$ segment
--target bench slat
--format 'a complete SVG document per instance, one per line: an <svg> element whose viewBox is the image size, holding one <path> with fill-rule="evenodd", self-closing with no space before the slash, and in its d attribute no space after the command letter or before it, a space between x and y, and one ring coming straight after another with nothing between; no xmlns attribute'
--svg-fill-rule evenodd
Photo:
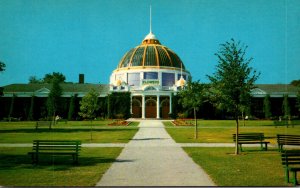
<svg viewBox="0 0 300 188"><path fill-rule="evenodd" d="M240 145L240 149L242 152L242 144L261 144L261 148L263 151L263 149L267 150L267 144L271 143L267 141L264 141L264 133L241 133L239 134L238 135L238 144ZM236 142L236 134L233 134L233 141ZM263 148L262 144L266 145L265 146L265 148Z"/></svg>
<svg viewBox="0 0 300 188"><path fill-rule="evenodd" d="M74 162L78 163L78 160L79 152L81 149L81 141L77 140L34 140L33 143L32 151L27 153L32 156L32 159L34 163L38 163L39 154L40 155L53 155L51 156L60 155L71 155L73 158Z"/></svg>
<svg viewBox="0 0 300 188"><path fill-rule="evenodd" d="M286 166L285 167L286 179L287 182L290 182L289 177L289 172L292 171L293 173L292 181L295 187L297 184L297 171L300 171L300 150L288 150L283 152L282 151L281 157L282 161L282 165Z"/></svg>
<svg viewBox="0 0 300 188"><path fill-rule="evenodd" d="M300 146L300 135L289 135L277 134L277 140L279 151L282 151L283 150L283 146L286 145L296 145Z"/></svg>

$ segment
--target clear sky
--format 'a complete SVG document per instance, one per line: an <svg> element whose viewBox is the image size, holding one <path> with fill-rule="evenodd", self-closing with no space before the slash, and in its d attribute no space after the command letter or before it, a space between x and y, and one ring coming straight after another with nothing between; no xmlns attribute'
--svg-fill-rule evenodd
<svg viewBox="0 0 300 188"><path fill-rule="evenodd" d="M192 75L194 80L200 79L201 82L208 82L206 75L211 75L214 71L218 60L214 54L218 51L219 45L233 38L249 46L246 56L254 58L251 66L262 73L257 83L268 83L272 84L287 83L296 79L300 79L300 0L0 0L0 60L6 64L6 71L0 73L0 86L16 83L27 83L30 76L41 78L47 73L60 72L66 76L67 81L78 82L78 74L85 73L85 81L89 83L100 83L107 84L111 73L117 66L123 55L128 51L141 43L143 39L149 32L149 7L152 3L152 30L161 43L176 52Z"/></svg>

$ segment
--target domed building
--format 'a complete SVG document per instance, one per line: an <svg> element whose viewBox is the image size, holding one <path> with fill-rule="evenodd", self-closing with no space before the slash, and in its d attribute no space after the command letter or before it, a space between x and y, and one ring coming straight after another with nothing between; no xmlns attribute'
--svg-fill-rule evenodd
<svg viewBox="0 0 300 188"><path fill-rule="evenodd" d="M169 48L161 44L160 42L151 31L144 39L141 44L130 50L123 56L118 65L111 75L110 80L110 92L122 92L127 91L131 93L131 113L133 118L169 118L169 116L172 112L172 95L185 85L186 81L190 75L189 71L186 70L184 64L176 53Z"/></svg>

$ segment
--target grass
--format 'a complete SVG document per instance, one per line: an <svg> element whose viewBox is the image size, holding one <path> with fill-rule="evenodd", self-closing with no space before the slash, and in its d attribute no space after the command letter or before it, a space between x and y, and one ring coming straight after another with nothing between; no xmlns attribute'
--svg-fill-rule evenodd
<svg viewBox="0 0 300 188"><path fill-rule="evenodd" d="M0 185L3 186L95 186L105 172L115 160L122 150L122 148L82 148L79 159L80 165L73 165L71 157L56 157L52 159L50 156L44 156L40 164L36 166L31 164L31 158L27 156L27 152L31 151L31 147L25 148L13 147L15 148L4 147L0 148ZM80 140L84 143L128 143L138 130L138 122L133 122L128 126L107 126L113 121L69 121L68 123L60 122L50 130L46 127L42 127L35 131L35 122L0 122L0 143L31 143L36 139L49 139Z"/></svg>
<svg viewBox="0 0 300 188"><path fill-rule="evenodd" d="M281 160L279 152L275 151L249 151L237 156L231 154L234 150L231 148L184 148L184 149L192 159L204 169L218 186L288 186L284 178L285 178L283 166L281 164Z"/></svg>
<svg viewBox="0 0 300 188"><path fill-rule="evenodd" d="M105 172L120 153L123 148L82 148L79 159L79 165L73 165L71 157L67 156L66 157L54 158L54 163L50 157L42 160L40 164L36 166L31 164L31 158L26 153L32 149L30 148L0 148L0 185L3 186L95 186Z"/></svg>
<svg viewBox="0 0 300 188"><path fill-rule="evenodd" d="M167 131L173 138L176 142L181 143L232 143L232 136L235 132L235 122L230 120L200 120L198 128L198 139L194 139L194 126L183 126L185 127L178 126L174 126L169 122L164 122ZM261 132L265 134L266 140L271 142L271 144L277 144L276 137L277 134L300 134L300 126L291 127L287 128L283 126L275 128L276 127L272 125L272 121L247 121L246 126L240 126L240 132L246 133L249 132Z"/></svg>
<svg viewBox="0 0 300 188"><path fill-rule="evenodd" d="M1 135L0 139L0 143L32 143L33 140L38 139L72 139L80 140L84 143L128 143L138 130L138 122L133 122L128 126L106 126L113 121L95 121L91 122L87 121L78 122L74 121L75 122L69 122L66 124L62 122L56 125L50 130L46 127L42 127L35 131L35 122L0 122L0 131ZM90 139L92 134L92 140Z"/></svg>

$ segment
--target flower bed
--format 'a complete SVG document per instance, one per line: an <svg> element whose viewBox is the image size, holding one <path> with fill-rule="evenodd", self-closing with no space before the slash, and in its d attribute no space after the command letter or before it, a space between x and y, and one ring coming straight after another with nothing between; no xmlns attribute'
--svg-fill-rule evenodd
<svg viewBox="0 0 300 188"><path fill-rule="evenodd" d="M173 125L178 126L193 126L193 124L189 121L192 119L177 119L173 121L172 120Z"/></svg>
<svg viewBox="0 0 300 188"><path fill-rule="evenodd" d="M123 120L117 120L113 122L107 125L111 126L127 126L132 122L130 122Z"/></svg>

